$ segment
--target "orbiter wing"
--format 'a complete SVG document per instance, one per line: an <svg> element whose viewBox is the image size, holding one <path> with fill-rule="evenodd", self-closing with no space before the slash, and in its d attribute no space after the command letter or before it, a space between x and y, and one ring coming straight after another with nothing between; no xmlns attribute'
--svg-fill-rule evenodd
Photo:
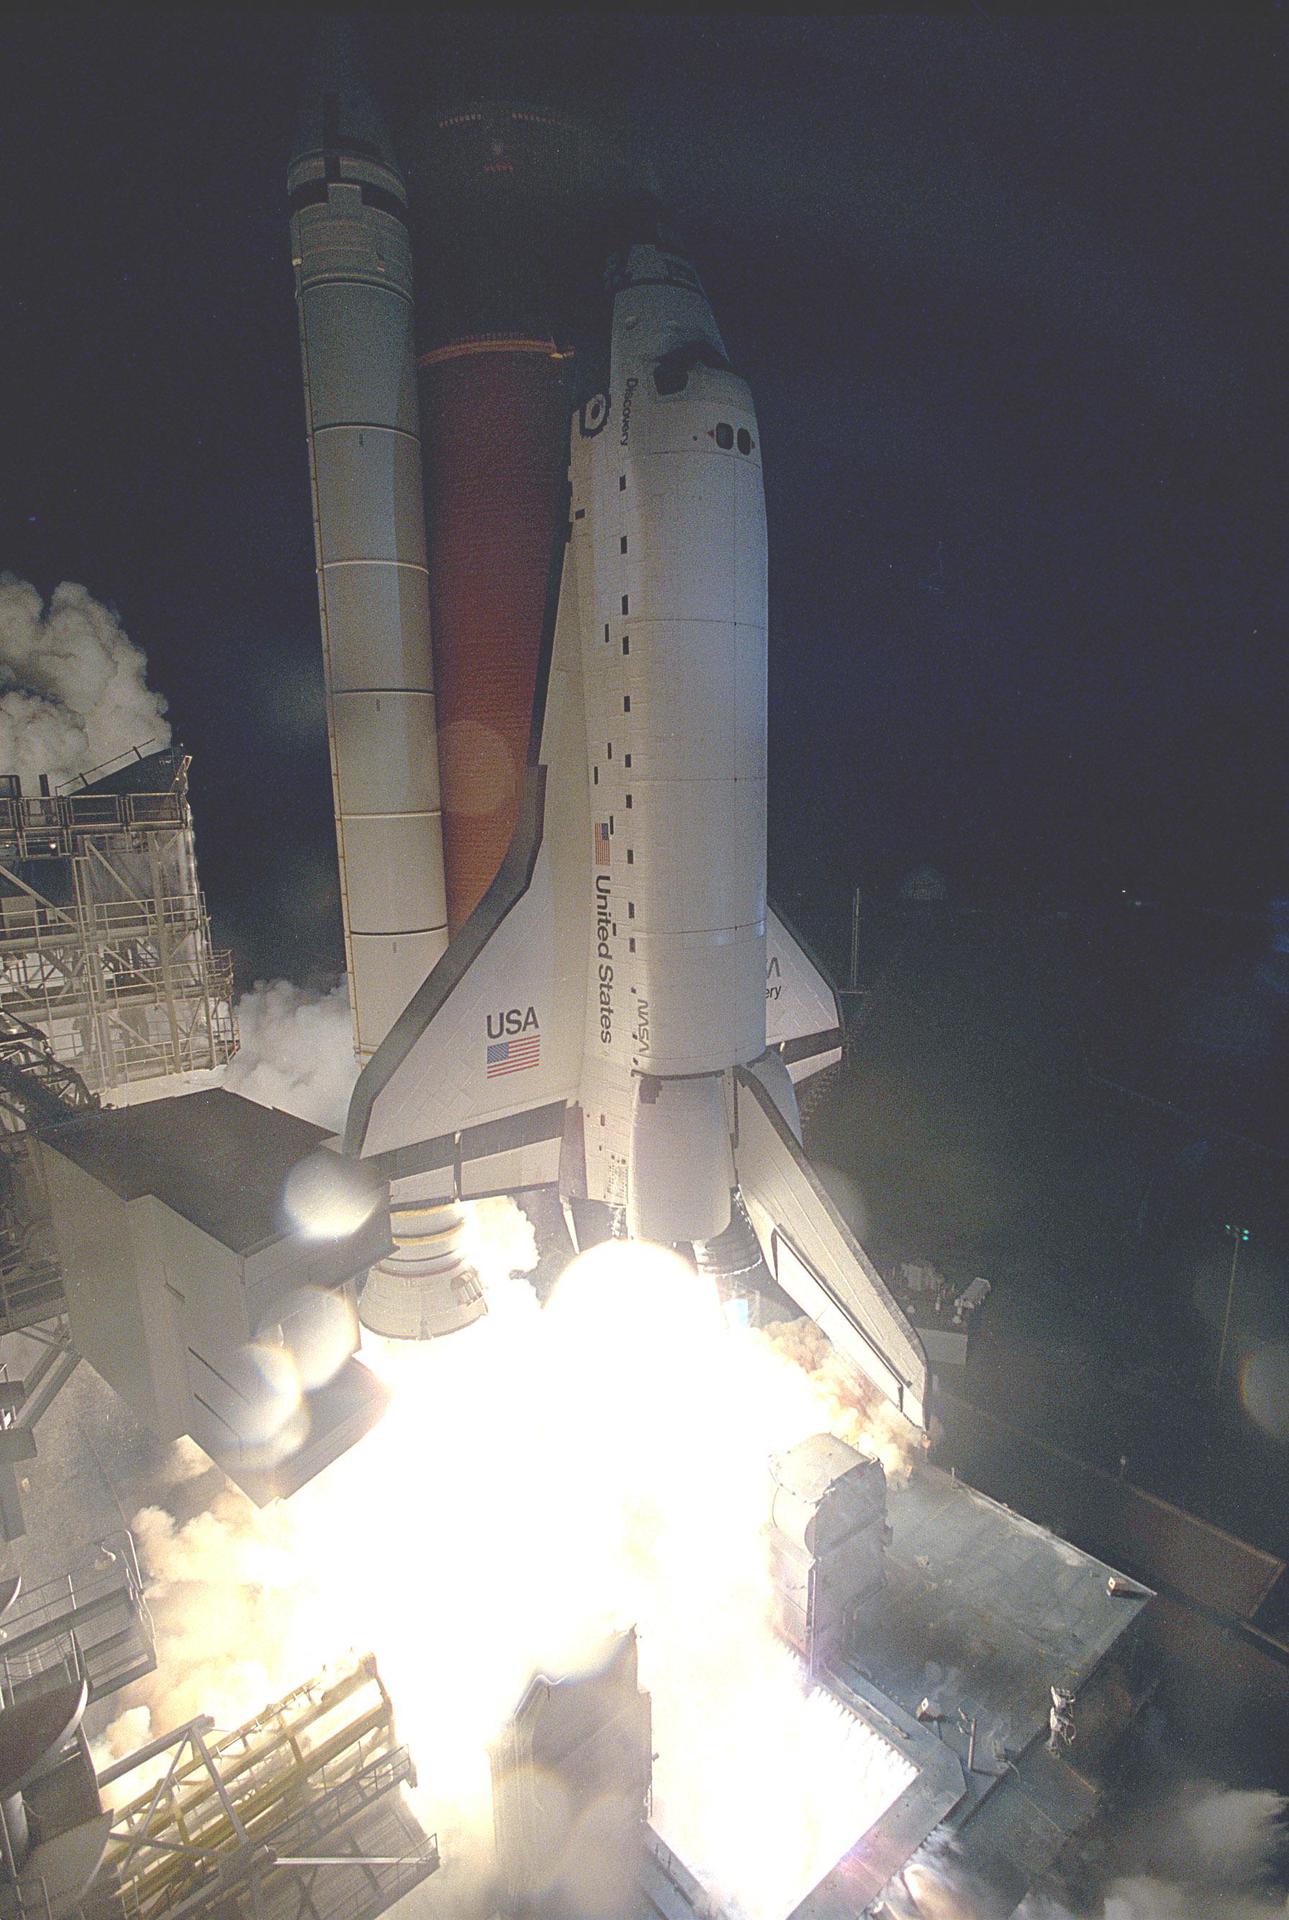
<svg viewBox="0 0 1289 1920"><path fill-rule="evenodd" d="M771 1274L789 1296L909 1420L924 1427L929 1382L926 1358L917 1336L886 1289L870 1260L842 1219L774 1101L753 1069L735 1069L736 1099L735 1162L740 1190Z"/></svg>

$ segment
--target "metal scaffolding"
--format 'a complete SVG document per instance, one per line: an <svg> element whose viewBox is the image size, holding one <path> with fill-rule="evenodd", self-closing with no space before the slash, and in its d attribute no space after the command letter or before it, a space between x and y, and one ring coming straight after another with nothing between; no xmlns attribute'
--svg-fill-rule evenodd
<svg viewBox="0 0 1289 1920"><path fill-rule="evenodd" d="M189 757L168 750L134 761L83 792L25 797L0 781L0 1010L43 1032L57 1058L77 1072L91 1090L110 1099L135 1082L222 1066L236 1049L230 955L212 948L208 912L197 878L187 784Z"/></svg>
<svg viewBox="0 0 1289 1920"><path fill-rule="evenodd" d="M0 1610L24 1643L0 1697L0 1920L373 1920L440 1865L436 1838L424 1831L400 1789L415 1778L407 1749L398 1742L391 1704L370 1657L299 1687L232 1733L218 1734L204 1715L162 1735L96 1773L95 1755L80 1721L88 1704L152 1669L154 1649L129 1535L100 1544L88 1579L53 1583L34 1597L25 1615L13 1611L17 1580L0 1590ZM120 1781L134 1796L113 1810L110 1791Z"/></svg>
<svg viewBox="0 0 1289 1920"><path fill-rule="evenodd" d="M123 1920L173 1920L210 1914L225 1920L368 1920L435 1871L439 1863L436 1839L423 1833L396 1789L413 1775L407 1749L397 1743L392 1706L370 1658L339 1678L304 1685L231 1734L213 1737L209 1720L194 1720L98 1776L103 1789L148 1759L160 1776L114 1815L104 1872L96 1910Z"/></svg>
<svg viewBox="0 0 1289 1920"><path fill-rule="evenodd" d="M0 1370L0 1538L11 1541L24 1531L18 1470L35 1455L34 1428L76 1365L43 1171L32 1138L103 1102L121 1101L139 1084L224 1066L236 1049L231 956L212 948L208 913L197 879L186 755L168 749L130 755L77 781L78 791L24 795L16 775L0 775L0 1334L25 1333L29 1347L10 1351ZM24 1367L23 1378L10 1379L10 1364Z"/></svg>
<svg viewBox="0 0 1289 1920"><path fill-rule="evenodd" d="M155 1635L146 1604L133 1536L124 1528L83 1550L78 1560L67 1572L28 1591L16 1576L0 1587L0 1712L63 1681L85 1680L89 1703L110 1696L155 1668Z"/></svg>

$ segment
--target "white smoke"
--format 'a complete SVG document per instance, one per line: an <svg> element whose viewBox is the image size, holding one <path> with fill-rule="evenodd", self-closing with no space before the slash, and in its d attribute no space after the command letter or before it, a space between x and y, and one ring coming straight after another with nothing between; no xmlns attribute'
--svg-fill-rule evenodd
<svg viewBox="0 0 1289 1920"><path fill-rule="evenodd" d="M235 1009L240 1039L239 1050L217 1083L263 1105L279 1108L335 1132L343 1127L348 1101L356 1076L348 982L343 980L327 994L314 993L283 980L261 981L239 999Z"/></svg>
<svg viewBox="0 0 1289 1920"><path fill-rule="evenodd" d="M1079 1910L1078 1920L1286 1920L1289 1910L1283 1885L1278 1883L1286 1849L1286 1799L1270 1789L1239 1789L1207 1781L1192 1781L1177 1787L1140 1814L1117 1845L1118 1867L1090 1908ZM892 1920L974 1920L989 1903L956 1842L938 1832L922 1845L884 1895L883 1904ZM1076 1920L1076 1913L1050 1896L1032 1892L1016 1910L1015 1920Z"/></svg>
<svg viewBox="0 0 1289 1920"><path fill-rule="evenodd" d="M539 1250L535 1230L527 1214L511 1197L502 1195L465 1203L462 1209L465 1225L464 1252L477 1269L489 1278L489 1311L529 1312L533 1299L531 1288L522 1277L532 1274L539 1264Z"/></svg>
<svg viewBox="0 0 1289 1920"><path fill-rule="evenodd" d="M1182 1887L1173 1882L1143 1876L1118 1879L1108 1891L1100 1920L1283 1920L1289 1909L1285 1902L1274 1895L1218 1888Z"/></svg>
<svg viewBox="0 0 1289 1920"><path fill-rule="evenodd" d="M27 791L34 792L43 773L55 786L77 774L89 772L139 747L160 748L171 740L164 699L146 686L146 656L127 636L114 612L94 599L85 587L64 581L45 603L34 585L0 573L0 772L19 774Z"/></svg>
<svg viewBox="0 0 1289 1920"><path fill-rule="evenodd" d="M1127 1865L1134 1870L1115 1879L1105 1892L1102 1920L1280 1920L1289 1910L1283 1887L1276 1888L1275 1877L1285 1852L1287 1801L1274 1791L1238 1789L1204 1780L1179 1787L1129 1840Z"/></svg>
<svg viewBox="0 0 1289 1920"><path fill-rule="evenodd" d="M1178 1877L1212 1887L1258 1888L1266 1882L1287 1839L1284 1821L1288 1802L1273 1790L1244 1790L1201 1781L1184 1787L1170 1804L1159 1830L1152 1834L1151 1856L1155 1865L1167 1861Z"/></svg>
<svg viewBox="0 0 1289 1920"><path fill-rule="evenodd" d="M138 1750L152 1739L154 1730L150 1709L145 1705L135 1705L125 1710L109 1725L100 1738L92 1743L92 1755L96 1771L103 1772L115 1762Z"/></svg>

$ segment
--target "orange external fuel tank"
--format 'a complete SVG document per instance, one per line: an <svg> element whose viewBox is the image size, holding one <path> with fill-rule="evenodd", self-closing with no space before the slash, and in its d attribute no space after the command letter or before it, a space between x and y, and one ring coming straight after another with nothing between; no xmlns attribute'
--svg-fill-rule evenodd
<svg viewBox="0 0 1289 1920"><path fill-rule="evenodd" d="M569 359L552 341L504 337L455 342L419 357L431 617L435 665L449 933L454 934L483 896L504 857L515 822L530 731L534 687L551 571L552 544L563 510L570 398Z"/></svg>
<svg viewBox="0 0 1289 1920"><path fill-rule="evenodd" d="M587 261L603 258L595 226L605 165L604 139L557 113L492 103L428 115L407 144L416 244L416 341L449 934L454 936L483 896L505 855L517 819L554 547L562 536L573 381L573 342L587 313Z"/></svg>

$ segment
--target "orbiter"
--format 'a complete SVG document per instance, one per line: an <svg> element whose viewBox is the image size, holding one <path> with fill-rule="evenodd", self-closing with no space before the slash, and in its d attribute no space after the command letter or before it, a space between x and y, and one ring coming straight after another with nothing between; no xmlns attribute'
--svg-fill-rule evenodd
<svg viewBox="0 0 1289 1920"><path fill-rule="evenodd" d="M568 520L555 559L519 827L492 887L363 1067L349 1111L345 1149L447 1200L556 1184L578 1243L617 1233L692 1247L716 1270L751 1222L769 1274L907 1417L922 1425L928 1377L922 1348L803 1155L795 1084L840 1058L841 1020L834 991L766 903L767 549L760 432L748 386L731 367L697 272L652 216L610 264L611 356L608 386L580 405L571 422Z"/></svg>

